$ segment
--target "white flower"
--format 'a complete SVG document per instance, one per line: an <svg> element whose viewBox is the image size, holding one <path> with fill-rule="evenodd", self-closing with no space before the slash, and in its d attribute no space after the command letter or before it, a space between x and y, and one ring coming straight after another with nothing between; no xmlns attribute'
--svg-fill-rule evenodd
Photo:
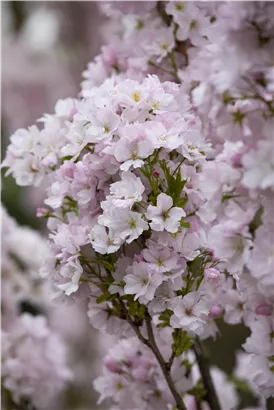
<svg viewBox="0 0 274 410"><path fill-rule="evenodd" d="M164 229L169 232L174 233L178 230L180 223L181 218L185 216L185 211L181 208L173 207L173 201L171 197L163 193L160 193L157 198L157 206L148 205L147 211L145 215L148 220L151 220L150 225L151 229L158 231L163 231Z"/></svg>
<svg viewBox="0 0 274 410"><path fill-rule="evenodd" d="M92 229L90 235L89 233L89 238L93 247L95 251L101 254L110 254L116 252L120 247L122 243L122 241L120 237L115 236L114 232L110 229L109 230L107 234L106 229L106 228L102 226L97 224Z"/></svg>
<svg viewBox="0 0 274 410"><path fill-rule="evenodd" d="M149 55L153 56L157 56L157 57L156 61L159 62L171 52L175 45L173 31L173 27L164 27L160 29L157 29L157 33L156 35L152 37L152 41L148 42L144 47L148 54Z"/></svg>
<svg viewBox="0 0 274 410"><path fill-rule="evenodd" d="M161 273L168 272L179 267L178 263L179 259L178 255L174 252L170 251L168 247L150 247L149 249L144 249L143 253L144 259L148 262L150 267L156 272Z"/></svg>
<svg viewBox="0 0 274 410"><path fill-rule="evenodd" d="M272 141L258 141L258 149L252 150L246 154L242 156L242 162L244 167L244 171L243 184L248 188L252 189L257 188L266 189L271 187L274 188L274 147Z"/></svg>
<svg viewBox="0 0 274 410"><path fill-rule="evenodd" d="M136 177L132 172L122 172L122 180L114 183L110 185L110 193L114 196L113 203L115 206L120 207L131 208L135 202L138 202L142 200L142 195L145 189L145 188L140 179L140 178Z"/></svg>
<svg viewBox="0 0 274 410"><path fill-rule="evenodd" d="M146 158L153 153L154 148L149 141L141 140L134 140L132 141L124 139L120 139L116 144L114 150L114 155L117 161L122 163L120 169L124 171L128 171L133 165L133 168L138 168L142 166L144 162L143 159Z"/></svg>
<svg viewBox="0 0 274 410"><path fill-rule="evenodd" d="M81 276L83 272L83 269L78 260L72 259L72 260L65 264L60 270L60 275L67 279L69 279L69 281L63 284L59 284L58 287L59 288L63 291L64 291L66 295L70 295L78 290L79 286L79 281Z"/></svg>
<svg viewBox="0 0 274 410"><path fill-rule="evenodd" d="M135 294L135 300L142 297L142 304L154 298L154 295L157 288L162 282L161 276L154 272L147 263L143 262L135 263L126 271L132 271L132 273L128 273L124 278L126 284L124 288L125 294Z"/></svg>
<svg viewBox="0 0 274 410"><path fill-rule="evenodd" d="M141 214L126 209L118 208L110 208L107 212L98 217L98 223L104 225L114 230L116 236L120 236L121 240L126 240L127 243L130 243L141 235L144 230L148 229L148 223L143 219Z"/></svg>
<svg viewBox="0 0 274 410"><path fill-rule="evenodd" d="M206 302L201 296L198 292L190 292L182 298L180 297L173 299L173 311L174 313L170 320L171 326L175 328L182 328L188 332L198 334L196 335L201 335L203 331L203 326L205 322L205 318L208 316L209 310Z"/></svg>

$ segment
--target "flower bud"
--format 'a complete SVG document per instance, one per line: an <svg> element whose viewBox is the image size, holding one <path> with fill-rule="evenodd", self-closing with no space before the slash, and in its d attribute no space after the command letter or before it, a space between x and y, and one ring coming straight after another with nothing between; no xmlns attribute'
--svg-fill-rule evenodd
<svg viewBox="0 0 274 410"><path fill-rule="evenodd" d="M50 211L48 208L37 208L36 213L36 217L39 218L45 217L48 216L48 215Z"/></svg>
<svg viewBox="0 0 274 410"><path fill-rule="evenodd" d="M154 178L155 176L156 178L159 177L160 173L158 172L160 171L154 170L152 174Z"/></svg>
<svg viewBox="0 0 274 410"><path fill-rule="evenodd" d="M257 315L266 316L271 316L272 312L272 307L266 303L264 302L259 304L258 304L256 308L255 307L255 312Z"/></svg>
<svg viewBox="0 0 274 410"><path fill-rule="evenodd" d="M144 259L142 255L134 255L134 261L136 261L138 263L144 261Z"/></svg>
<svg viewBox="0 0 274 410"><path fill-rule="evenodd" d="M222 312L222 308L218 305L212 305L210 309L209 314L208 316L213 319L218 317L220 316Z"/></svg>
<svg viewBox="0 0 274 410"><path fill-rule="evenodd" d="M209 283L213 286L215 286L215 287L219 285L221 276L219 271L217 269L211 268L207 268L206 270L205 268L204 275L205 281Z"/></svg>
<svg viewBox="0 0 274 410"><path fill-rule="evenodd" d="M115 373L120 373L121 369L120 367L114 359L110 356L106 356L103 360L103 364L110 372Z"/></svg>
<svg viewBox="0 0 274 410"><path fill-rule="evenodd" d="M241 161L243 154L244 153L236 153L231 157L232 165L232 166L236 168L240 168L242 167L242 163Z"/></svg>

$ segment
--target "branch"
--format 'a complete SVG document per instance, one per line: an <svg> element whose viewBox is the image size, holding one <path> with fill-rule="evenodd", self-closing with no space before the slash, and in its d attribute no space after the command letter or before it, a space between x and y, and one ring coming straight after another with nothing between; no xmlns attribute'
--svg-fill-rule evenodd
<svg viewBox="0 0 274 410"><path fill-rule="evenodd" d="M169 26L170 26L172 21L172 17L166 13L165 8L165 2L161 1L157 1L156 9L166 25Z"/></svg>
<svg viewBox="0 0 274 410"><path fill-rule="evenodd" d="M214 385L211 376L208 362L203 351L203 348L201 342L198 337L195 340L193 347L196 357L197 361L200 371L203 383L207 393L205 398L208 403L210 406L211 410L221 410L218 397L216 393Z"/></svg>
<svg viewBox="0 0 274 410"><path fill-rule="evenodd" d="M178 410L186 410L186 408L184 404L181 396L176 389L173 381L171 377L168 364L165 362L163 357L155 341L154 335L151 322L151 318L147 312L145 314L145 318L148 336L149 344L150 349L151 349L155 356L162 370L164 376L171 392L175 400L176 406Z"/></svg>
<svg viewBox="0 0 274 410"><path fill-rule="evenodd" d="M10 6L13 22L13 28L15 32L15 33L19 33L23 25L26 18L25 3L26 2L20 1L10 1L9 4L9 8Z"/></svg>

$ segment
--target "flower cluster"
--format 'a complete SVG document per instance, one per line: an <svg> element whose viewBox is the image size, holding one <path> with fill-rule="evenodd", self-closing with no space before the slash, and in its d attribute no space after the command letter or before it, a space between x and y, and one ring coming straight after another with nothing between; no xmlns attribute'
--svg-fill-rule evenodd
<svg viewBox="0 0 274 410"><path fill-rule="evenodd" d="M2 332L2 371L3 385L6 390L12 394L12 398L16 405L25 403L29 403L38 408L42 408L49 403L64 386L67 381L71 378L71 373L65 363L66 356L63 344L57 335L48 327L45 317L41 316L35 316L25 313L19 317L13 324L12 328L7 332Z"/></svg>
<svg viewBox="0 0 274 410"><path fill-rule="evenodd" d="M235 408L236 403L224 404L208 386L206 377L214 379L214 373L205 376L200 346L201 341L219 334L216 318L222 318L229 326L242 323L252 331L242 347L246 353L238 359L237 377L247 379L253 394L268 397L274 394L273 379L274 330L273 325L273 222L271 218L273 199L273 125L274 103L271 49L274 40L272 15L274 10L272 3L241 3L152 2L130 9L126 15L121 5L115 11L109 3L103 7L113 21L113 39L88 68L79 100L66 99L57 103L54 114L42 118L43 127L17 131L12 137L4 164L20 185L37 185L43 180L48 183L47 208L39 208L37 216L48 218L51 254L41 272L51 283L53 297L59 300L88 299L88 316L92 325L103 332L125 337L105 361L106 374L94 383L102 398L112 396L120 408L157 408L159 399L163 409L196 408L187 397L192 394L198 403L197 408L206 400L211 410ZM159 340L162 327L165 331L171 358L166 357ZM194 349L195 357L186 367L177 359ZM192 384L190 375L198 364L202 382ZM177 387L176 365L183 374ZM248 374L241 369L248 363ZM215 376L225 383L224 376Z"/></svg>
<svg viewBox="0 0 274 410"><path fill-rule="evenodd" d="M2 383L3 405L7 408L20 408L30 406L39 409L49 406L73 375L65 363L67 359L65 346L58 334L49 324L46 316L42 315L48 307L47 287L38 276L38 270L49 250L46 243L38 233L28 228L18 226L2 206L1 212L2 222L2 257L1 261L2 277L1 304L1 317L2 347L1 351L2 365Z"/></svg>
<svg viewBox="0 0 274 410"><path fill-rule="evenodd" d="M100 394L99 403L106 398L110 397L119 405L119 409L171 409L173 400L159 366L150 350L141 343L136 337L121 340L116 346L110 349L103 361L103 376L101 376L94 381L94 387ZM175 385L178 392L185 395L185 402L188 409L196 409L195 399L193 393L196 389L202 391L199 385L200 373L192 354L189 353L175 359L171 373ZM233 409L238 405L238 400L235 387L229 382L224 373L217 368L211 368L211 374L223 409ZM167 328L160 332L160 337L157 341L164 355L167 359L171 349L167 342L169 338ZM202 401L202 408L208 409L206 402Z"/></svg>

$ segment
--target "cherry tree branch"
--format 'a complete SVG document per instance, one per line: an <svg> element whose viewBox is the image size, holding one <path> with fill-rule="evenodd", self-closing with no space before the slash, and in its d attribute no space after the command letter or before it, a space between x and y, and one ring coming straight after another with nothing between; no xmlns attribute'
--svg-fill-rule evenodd
<svg viewBox="0 0 274 410"><path fill-rule="evenodd" d="M145 317L147 331L148 335L149 345L150 348L154 354L162 370L164 376L171 392L175 400L176 406L178 410L186 410L186 408L183 401L181 396L176 389L173 381L170 374L170 370L168 364L165 362L163 357L156 343L153 331L150 315L146 312Z"/></svg>
<svg viewBox="0 0 274 410"><path fill-rule="evenodd" d="M170 364L165 362L165 361L156 343L152 326L150 314L146 311L145 314L145 320L147 331L148 338L145 338L142 334L138 325L137 326L128 313L126 307L121 299L119 300L121 308L126 317L126 319L136 334L140 341L150 348L158 362L171 392L173 396L178 410L187 410L183 402L182 398L176 389L176 388L170 374Z"/></svg>
<svg viewBox="0 0 274 410"><path fill-rule="evenodd" d="M203 350L202 344L198 337L195 339L193 347L197 361L200 371L202 380L206 391L206 395L205 400L209 403L211 410L221 410L219 401L212 379L210 372L209 367L208 361Z"/></svg>

